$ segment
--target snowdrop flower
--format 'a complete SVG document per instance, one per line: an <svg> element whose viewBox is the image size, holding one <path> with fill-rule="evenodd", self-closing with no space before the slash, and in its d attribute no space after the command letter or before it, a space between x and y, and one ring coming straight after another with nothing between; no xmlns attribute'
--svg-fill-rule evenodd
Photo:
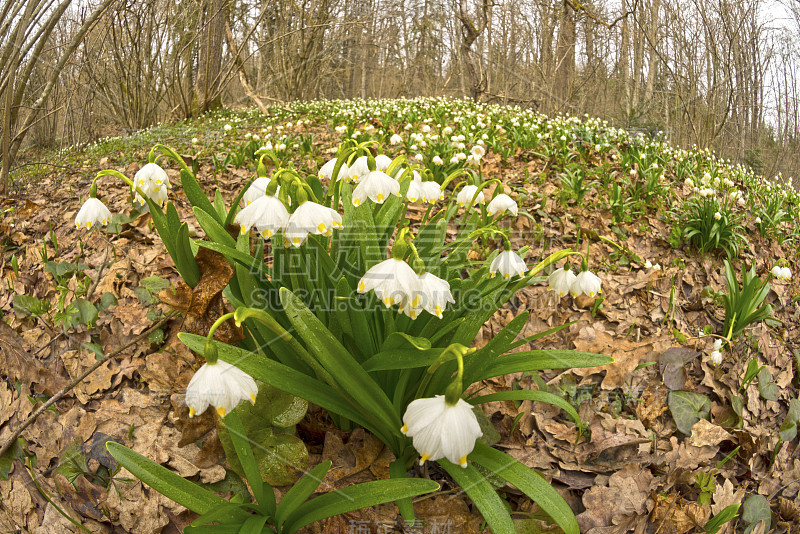
<svg viewBox="0 0 800 534"><path fill-rule="evenodd" d="M689 176L685 181L684 183L687 187L692 188L694 188L694 184L695 185L693 181Z"/></svg>
<svg viewBox="0 0 800 534"><path fill-rule="evenodd" d="M415 161L422 162L424 158L422 154L418 153L416 155L415 153L414 159Z"/></svg>
<svg viewBox="0 0 800 534"><path fill-rule="evenodd" d="M166 173L160 166L155 163L148 163L141 168L135 175L133 181L135 188L141 189L145 194L148 197L161 207L167 198L167 189L170 185L169 179ZM145 204L144 200L137 191L134 198L141 204Z"/></svg>
<svg viewBox="0 0 800 534"><path fill-rule="evenodd" d="M654 270L658 271L662 270L662 268L660 264L655 264L653 267Z"/></svg>
<svg viewBox="0 0 800 534"><path fill-rule="evenodd" d="M719 212L715 212L714 217L716 220L720 220L722 217L721 213Z"/></svg>
<svg viewBox="0 0 800 534"><path fill-rule="evenodd" d="M223 128L224 130L224 131L228 132L232 130L232 126L229 124L225 124Z"/></svg>
<svg viewBox="0 0 800 534"><path fill-rule="evenodd" d="M206 363L194 374L186 389L185 403L189 408L189 414L190 418L203 413L210 405L214 407L219 415L224 416L235 408L243 400L250 400L254 405L258 391L257 386L253 378L236 367L219 359L214 363Z"/></svg>
<svg viewBox="0 0 800 534"><path fill-rule="evenodd" d="M362 179L354 190L352 196L352 202L355 207L361 205L366 198L370 198L373 202L382 204L391 193L400 197L400 186L399 182L380 170L376 170L369 173Z"/></svg>
<svg viewBox="0 0 800 534"><path fill-rule="evenodd" d="M452 132L453 131L451 127L450 126L447 126L442 130L442 134L445 135L450 135Z"/></svg>
<svg viewBox="0 0 800 534"><path fill-rule="evenodd" d="M103 225L107 225L111 218L111 214L107 207L98 198L90 197L84 203L77 214L75 220L76 228L84 227L90 229L95 225L99 224Z"/></svg>
<svg viewBox="0 0 800 534"><path fill-rule="evenodd" d="M311 201L306 201L299 205L297 209L290 215L285 228L285 246L293 245L299 248L305 241L309 234L332 236L332 229L342 228L342 217L337 211L327 207Z"/></svg>
<svg viewBox="0 0 800 534"><path fill-rule="evenodd" d="M415 177L411 181L405 198L411 202L415 202L420 201L425 202L427 197L425 189L424 184L419 178Z"/></svg>
<svg viewBox="0 0 800 534"><path fill-rule="evenodd" d="M483 192L478 192L478 187L474 185L466 185L459 193L457 197L457 201L460 207L465 207L468 205L472 206L485 203L485 198Z"/></svg>
<svg viewBox="0 0 800 534"><path fill-rule="evenodd" d="M399 144L403 142L403 138L399 135L395 134L391 136L390 140L390 144L395 145Z"/></svg>
<svg viewBox="0 0 800 534"><path fill-rule="evenodd" d="M443 165L444 163L444 161L437 155L432 158L432 163L438 165Z"/></svg>
<svg viewBox="0 0 800 534"><path fill-rule="evenodd" d="M378 298L388 307L399 304L399 310L413 319L419 314L420 307L421 283L420 278L405 261L393 258L389 258L367 270L361 279L357 288L358 294L373 290Z"/></svg>
<svg viewBox="0 0 800 534"><path fill-rule="evenodd" d="M518 207L516 202L506 194L501 193L494 197L487 206L487 214L492 217L496 214L501 215L509 211L513 216L518 216Z"/></svg>
<svg viewBox="0 0 800 534"><path fill-rule="evenodd" d="M653 265L650 260L647 260L645 263L645 267L646 269L650 269L654 266Z"/></svg>
<svg viewBox="0 0 800 534"><path fill-rule="evenodd" d="M716 339L714 343L713 349L709 356L711 361L716 365L720 365L722 362L722 355L721 351L722 345L722 339Z"/></svg>
<svg viewBox="0 0 800 534"><path fill-rule="evenodd" d="M392 158L382 154L375 157L376 169L385 172L388 168L392 162Z"/></svg>
<svg viewBox="0 0 800 534"><path fill-rule="evenodd" d="M441 187L437 182L433 181L429 181L427 182L423 182L422 186L424 190L423 200L429 203L434 203L438 200L444 200L444 192Z"/></svg>
<svg viewBox="0 0 800 534"><path fill-rule="evenodd" d="M460 160L457 155L455 155L450 159L450 163L453 164L457 164L461 161Z"/></svg>
<svg viewBox="0 0 800 534"><path fill-rule="evenodd" d="M569 293L572 285L576 277L569 265L569 263L566 263L563 269L558 269L551 274L548 278L548 290L554 290L561 298Z"/></svg>
<svg viewBox="0 0 800 534"><path fill-rule="evenodd" d="M370 173L366 156L361 156L357 158L349 168L350 181L357 183L363 177Z"/></svg>
<svg viewBox="0 0 800 534"><path fill-rule="evenodd" d="M782 267L782 273L783 279L787 279L785 280L791 279L792 275L791 269L787 266Z"/></svg>
<svg viewBox="0 0 800 534"><path fill-rule="evenodd" d="M270 181L270 179L266 177L260 177L254 180L243 196L244 201L246 206L250 205L255 200L265 195L266 189Z"/></svg>
<svg viewBox="0 0 800 534"><path fill-rule="evenodd" d="M508 279L513 275L517 275L521 277L527 272L527 267L523 259L515 251L503 251L493 260L490 266L490 272L489 277L494 278L499 271L503 278Z"/></svg>
<svg viewBox="0 0 800 534"><path fill-rule="evenodd" d="M758 216L756 217L754 222L757 224L761 224L762 222L761 218Z"/></svg>
<svg viewBox="0 0 800 534"><path fill-rule="evenodd" d="M462 399L458 399L456 405L449 405L444 396L438 395L433 398L422 398L412 401L408 406L403 416L402 434L412 438L413 446L421 456L420 465L429 460L434 461L445 458L454 463L467 468L467 455L473 451L475 441L483 435L471 405Z"/></svg>
<svg viewBox="0 0 800 534"><path fill-rule="evenodd" d="M600 278L590 271L583 271L577 275L571 286L570 291L573 297L574 298L583 294L593 297L601 293L601 286L602 282Z"/></svg>
<svg viewBox="0 0 800 534"><path fill-rule="evenodd" d="M193 144L197 144L199 141L200 140L196 137L194 137L191 139L191 143Z"/></svg>
<svg viewBox="0 0 800 534"><path fill-rule="evenodd" d="M482 158L485 154L485 149L480 144L476 144L478 145L473 146L470 151L473 157L478 159Z"/></svg>
<svg viewBox="0 0 800 534"><path fill-rule="evenodd" d="M436 316L441 319L443 315L442 314L447 304L455 302L452 296L448 282L430 273L427 272L419 276L421 288L420 297L421 295L421 307L429 313Z"/></svg>
<svg viewBox="0 0 800 534"><path fill-rule="evenodd" d="M744 207L746 204L746 202L744 198L740 196L737 200L737 204L741 207Z"/></svg>
<svg viewBox="0 0 800 534"><path fill-rule="evenodd" d="M282 201L275 196L270 196L262 193L258 198L250 203L236 215L235 221L240 224L240 230L242 234L246 234L254 225L264 238L269 238L273 236L275 232L283 230L286 226L289 220L289 214Z"/></svg>
<svg viewBox="0 0 800 534"><path fill-rule="evenodd" d="M343 163L335 180L331 179L338 159L334 158L324 164L320 169L318 173L319 180L326 179L333 182L343 179L347 180L350 175L351 171L345 163Z"/></svg>

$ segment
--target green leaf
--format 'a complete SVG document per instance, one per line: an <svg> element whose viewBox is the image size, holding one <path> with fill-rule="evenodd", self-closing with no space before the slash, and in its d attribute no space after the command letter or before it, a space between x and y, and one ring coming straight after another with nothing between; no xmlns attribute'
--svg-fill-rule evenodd
<svg viewBox="0 0 800 534"><path fill-rule="evenodd" d="M485 467L515 486L536 502L544 512L548 514L561 528L567 534L579 534L579 528L574 515L569 506L555 489L540 475L520 462L506 454L481 443L476 443L475 448L469 457L472 461Z"/></svg>
<svg viewBox="0 0 800 534"><path fill-rule="evenodd" d="M413 348L421 351L431 349L431 341L424 337L418 337L412 336L403 332L394 332L388 336L381 347L381 350Z"/></svg>
<svg viewBox="0 0 800 534"><path fill-rule="evenodd" d="M194 207L193 211L198 222L210 240L235 250L236 242L235 240L220 223L215 216L205 212L202 208Z"/></svg>
<svg viewBox="0 0 800 534"><path fill-rule="evenodd" d="M761 397L766 400L777 401L779 396L778 386L772 382L772 375L768 368L764 365L759 372L758 377L758 387Z"/></svg>
<svg viewBox="0 0 800 534"><path fill-rule="evenodd" d="M722 511L710 519L703 527L708 534L716 534L722 527L724 525L736 517L737 517L740 506L739 504L732 504L723 509Z"/></svg>
<svg viewBox="0 0 800 534"><path fill-rule="evenodd" d="M332 465L332 461L326 461L319 464L309 471L288 490L282 498L276 512L275 519L276 524L280 529L289 515L308 499L321 483Z"/></svg>
<svg viewBox="0 0 800 534"><path fill-rule="evenodd" d="M225 426L240 464L257 502L264 509L267 514L274 514L276 504L274 494L270 498L271 488L266 490L257 465L249 439L236 409L234 409L225 417L221 419L220 423Z"/></svg>
<svg viewBox="0 0 800 534"><path fill-rule="evenodd" d="M442 353L446 349L440 348L422 351L414 349L399 350L399 349L390 350L377 353L362 364L363 368L369 372L384 370L407 369L429 366L439 359Z"/></svg>
<svg viewBox="0 0 800 534"><path fill-rule="evenodd" d="M78 312L80 322L88 326L94 326L98 317L98 312L96 306L84 298L77 298L73 304Z"/></svg>
<svg viewBox="0 0 800 534"><path fill-rule="evenodd" d="M794 398L789 400L789 408L786 417L779 430L779 436L782 441L787 442L791 441L797 436L797 427L800 422L800 400Z"/></svg>
<svg viewBox="0 0 800 534"><path fill-rule="evenodd" d="M194 208L198 208L209 214L212 214L217 219L217 214L213 206L202 189L199 185L194 175L183 168L180 173L182 187L187 198ZM223 222L219 218L218 222Z"/></svg>
<svg viewBox="0 0 800 534"><path fill-rule="evenodd" d="M771 526L771 512L769 504L766 498L761 495L751 495L743 502L743 509L742 520L747 526L743 534L748 534L755 529L758 524L763 521L765 532L769 531Z"/></svg>
<svg viewBox="0 0 800 534"><path fill-rule="evenodd" d="M535 350L504 355L498 358L481 374L475 377L465 378L465 382L474 382L502 375L520 372L529 372L548 369L564 369L601 366L610 364L614 362L613 358L605 355L578 351L564 350Z"/></svg>
<svg viewBox="0 0 800 534"><path fill-rule="evenodd" d="M573 420L580 428L582 422L577 412L571 404L562 398L554 394L542 391L522 390L513 390L494 393L466 399L473 405L496 401L519 400L528 400L548 403L563 409Z"/></svg>
<svg viewBox="0 0 800 534"><path fill-rule="evenodd" d="M204 514L219 506L228 505L226 501L202 487L181 477L175 473L122 445L114 442L107 442L106 447L112 457L141 481L160 493L181 505L199 514ZM241 521L250 516L239 508L232 508L226 515L224 519L229 521L236 520Z"/></svg>
<svg viewBox="0 0 800 534"><path fill-rule="evenodd" d="M305 526L325 518L349 512L355 510L436 491L440 487L436 482L425 479L388 479L353 485L314 498L295 509L287 518L283 532L290 534Z"/></svg>
<svg viewBox="0 0 800 534"><path fill-rule="evenodd" d="M477 506L487 523L493 534L512 534L516 533L511 517L504 503L494 488L474 466L470 465L464 468L443 459L438 462Z"/></svg>
<svg viewBox="0 0 800 534"><path fill-rule="evenodd" d="M52 306L49 301L39 299L35 297L27 295L18 294L13 296L13 305L15 313L21 316L32 316L37 317L46 313L50 310Z"/></svg>
<svg viewBox="0 0 800 534"><path fill-rule="evenodd" d="M669 408L679 430L687 436L691 435L692 426L701 419L706 419L710 416L711 403L709 399L703 395L686 391L670 391L668 398L668 402Z"/></svg>

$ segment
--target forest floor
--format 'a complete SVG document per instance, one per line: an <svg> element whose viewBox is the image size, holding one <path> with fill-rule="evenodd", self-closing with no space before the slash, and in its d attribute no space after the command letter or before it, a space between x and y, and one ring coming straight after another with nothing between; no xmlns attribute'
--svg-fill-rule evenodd
<svg viewBox="0 0 800 534"><path fill-rule="evenodd" d="M671 240L673 216L665 209L648 210L628 222L615 223L599 189L590 190L580 206L560 195L562 184L545 159L520 149L505 160L490 151L483 160L483 176L499 176L530 216L514 220L516 246L531 245L531 258L550 248L573 247L577 229L593 237L589 262L602 275L604 300L600 309L584 308L537 285L524 289L486 324L475 346L481 346L522 310L531 312L523 337L570 322L568 327L537 342L540 347L570 348L613 356L614 363L605 367L507 375L483 384L489 392L537 384L570 400L586 425L583 432L556 407L540 403L494 402L482 407L499 434L496 446L543 474L568 501L585 533L649 532L662 534L700 532L711 517L756 495L746 514L727 524L720 532L767 531L756 519L767 518L777 533L800 528L800 464L796 438L784 444L777 437L798 387L798 280L773 280L766 301L773 306L772 320L753 324L717 367L707 359L713 340L697 335L707 324L720 333L725 314L713 294L727 290L721 254L700 254ZM121 475L104 445L116 440L186 476L210 485L222 494L233 490L211 413L189 420L183 391L202 361L177 339L183 323L157 295L180 279L148 215L120 217L105 232L76 233L74 219L96 171L112 167L131 177L142 166L153 142L182 144L181 154L190 152L190 137L218 135L218 124L201 120L150 129L140 134L74 150L65 158L47 152L29 153L30 162L47 160L61 167L33 166L0 208L2 290L0 300L0 445L43 403L104 355L122 349L40 415L22 434L23 442L0 460L0 532L89 532L179 533L197 516L133 479ZM334 463L322 487L331 489L387 476L391 455L380 441L361 429L348 433L338 430L321 410L312 408L297 429L309 449L312 466L325 459ZM347 514L307 528L308 532L483 532L483 519L465 495L452 489L417 499L417 511L424 524L403 525L393 504ZM755 265L760 275L769 271L779 258L794 259L795 246L762 237L751 219L742 223L746 239L734 267ZM217 172L208 157L198 157L198 181L203 188L233 199L252 174L252 169L232 167ZM513 488L505 489L520 532L556 532L535 515L536 507ZM130 213L127 187L108 179L99 194L113 213ZM312 125L317 155L330 154L338 140L327 125ZM181 218L200 234L182 190L170 193ZM237 126L238 134L261 131L261 123L248 113ZM769 372L741 387L752 359ZM69 304L79 295L96 305L97 314ZM694 406L703 417L680 417L681 406ZM674 194L679 202L692 192L677 183ZM313 173L320 158L302 163ZM645 260L662 265L662 270L646 269ZM429 476L443 477L431 466Z"/></svg>

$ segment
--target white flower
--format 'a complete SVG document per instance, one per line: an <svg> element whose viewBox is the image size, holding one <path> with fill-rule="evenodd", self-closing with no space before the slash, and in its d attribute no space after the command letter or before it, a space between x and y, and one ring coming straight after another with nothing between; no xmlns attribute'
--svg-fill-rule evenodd
<svg viewBox="0 0 800 534"><path fill-rule="evenodd" d="M761 224L762 222L761 218L758 216L756 217L754 222L757 224Z"/></svg>
<svg viewBox="0 0 800 534"><path fill-rule="evenodd" d="M361 156L357 158L349 168L350 181L357 182L363 177L367 175L370 171L368 165L368 158L365 156Z"/></svg>
<svg viewBox="0 0 800 534"><path fill-rule="evenodd" d="M242 234L247 233L254 225L264 238L268 238L278 231L282 231L286 226L289 220L289 214L282 201L275 196L270 196L263 194L236 214L235 221L240 224L240 229Z"/></svg>
<svg viewBox="0 0 800 534"><path fill-rule="evenodd" d="M423 182L424 194L423 201L430 203L434 203L438 200L444 200L444 192L441 188L440 184L434 181Z"/></svg>
<svg viewBox="0 0 800 534"><path fill-rule="evenodd" d="M141 168L135 175L133 180L135 188L141 189L145 194L148 197L161 207L167 197L167 190L170 186L170 182L166 173L160 166L155 163L148 163ZM144 204L144 200L136 191L135 198L139 203Z"/></svg>
<svg viewBox="0 0 800 534"><path fill-rule="evenodd" d="M334 158L324 164L320 169L318 173L319 180L326 179L330 181L338 181L342 179L348 180L347 179L352 171L348 167L345 163L343 163L335 180L332 179L332 175L334 171L337 160L338 159Z"/></svg>
<svg viewBox="0 0 800 534"><path fill-rule="evenodd" d="M487 213L490 217L496 214L501 215L507 212L509 212L515 216L518 214L518 207L516 202L511 197L506 194L499 194L490 201L487 207Z"/></svg>
<svg viewBox="0 0 800 534"><path fill-rule="evenodd" d="M647 260L645 264L645 268L647 269L651 269L653 266L653 265L650 260Z"/></svg>
<svg viewBox="0 0 800 534"><path fill-rule="evenodd" d="M444 162L440 156L437 155L432 158L432 163L438 165L442 165L445 163Z"/></svg>
<svg viewBox="0 0 800 534"><path fill-rule="evenodd" d="M107 225L111 218L111 214L107 207L99 199L90 197L83 204L75 218L76 228L84 227L90 229L97 224Z"/></svg>
<svg viewBox="0 0 800 534"><path fill-rule="evenodd" d="M655 264L653 267L654 270L658 271L662 270L662 268L660 264Z"/></svg>
<svg viewBox="0 0 800 534"><path fill-rule="evenodd" d="M439 395L432 398L419 398L409 404L403 417L404 426L400 429L405 435L412 438L413 446L421 456L420 465L428 460L434 461L445 458L454 463L466 468L468 454L472 452L476 440L483 435L470 404L460 398L454 406L448 405L444 396Z"/></svg>
<svg viewBox="0 0 800 534"><path fill-rule="evenodd" d="M244 201L246 206L250 205L255 200L265 195L266 189L270 181L270 179L266 177L260 177L254 180L243 196Z"/></svg>
<svg viewBox="0 0 800 534"><path fill-rule="evenodd" d="M327 207L311 201L306 201L299 206L289 217L285 230L285 246L291 244L298 248L304 243L309 234L332 236L332 229L342 227L342 217L337 211Z"/></svg>
<svg viewBox="0 0 800 534"><path fill-rule="evenodd" d="M426 193L424 185L425 183L416 178L411 180L407 193L405 198L410 202L417 202L418 200L424 202L426 199Z"/></svg>
<svg viewBox="0 0 800 534"><path fill-rule="evenodd" d="M569 294L572 284L576 277L567 262L563 269L558 269L551 274L548 278L548 290L553 290L561 297Z"/></svg>
<svg viewBox="0 0 800 534"><path fill-rule="evenodd" d="M225 124L223 127L224 131L226 131L227 132L232 130L232 126L229 124Z"/></svg>
<svg viewBox="0 0 800 534"><path fill-rule="evenodd" d="M370 198L373 202L382 204L390 194L400 196L400 186L399 182L380 170L376 170L369 173L362 179L354 190L352 196L352 202L355 207L361 205L366 198Z"/></svg>
<svg viewBox="0 0 800 534"><path fill-rule="evenodd" d="M499 271L505 279L509 279L513 275L517 275L521 277L527 272L527 267L523 259L515 251L503 251L493 260L490 266L490 278L494 278Z"/></svg>
<svg viewBox="0 0 800 534"><path fill-rule="evenodd" d="M792 275L791 269L787 266L786 266L782 268L782 273L783 279L787 279L785 280L791 279Z"/></svg>
<svg viewBox="0 0 800 534"><path fill-rule="evenodd" d="M384 154L381 154L375 157L376 169L385 172L388 168L391 163L392 163L392 159Z"/></svg>
<svg viewBox="0 0 800 534"><path fill-rule="evenodd" d="M403 138L399 135L395 134L391 136L390 140L390 144L395 145L399 144L403 142Z"/></svg>
<svg viewBox="0 0 800 534"><path fill-rule="evenodd" d="M421 307L429 313L436 316L441 319L447 303L455 303L450 290L449 282L427 272L419 276L421 288Z"/></svg>
<svg viewBox="0 0 800 534"><path fill-rule="evenodd" d="M716 220L720 220L722 217L721 213L719 212L715 212L714 217Z"/></svg>
<svg viewBox="0 0 800 534"><path fill-rule="evenodd" d="M722 364L722 355L720 351L719 350L715 350L710 353L709 357L713 364L718 365Z"/></svg>
<svg viewBox="0 0 800 534"><path fill-rule="evenodd" d="M358 293L364 293L373 289L377 297L388 307L399 303L399 310L413 319L417 317L421 308L420 304L421 284L420 278L408 264L404 261L393 258L390 258L368 269L360 281L357 289Z"/></svg>
<svg viewBox="0 0 800 534"><path fill-rule="evenodd" d="M418 153L414 155L414 160L419 162L423 161L424 157L422 154Z"/></svg>
<svg viewBox="0 0 800 534"><path fill-rule="evenodd" d="M783 271L781 266L777 265L775 265L772 269L771 271L772 275L779 279L782 279L783 275Z"/></svg>
<svg viewBox="0 0 800 534"><path fill-rule="evenodd" d="M199 141L200 140L196 137L194 137L191 139L191 143L193 144L197 144Z"/></svg>
<svg viewBox="0 0 800 534"><path fill-rule="evenodd" d="M257 385L252 377L236 367L219 359L216 363L205 363L194 375L187 386L185 398L186 404L189 408L189 417L203 413L211 404L220 416L224 416L238 406L242 400L250 400L254 405L258 391Z"/></svg>
<svg viewBox="0 0 800 534"><path fill-rule="evenodd" d="M460 207L464 207L468 205L473 206L479 203L485 203L485 198L483 192L478 192L478 187L473 185L467 185L460 191L457 197L457 201Z"/></svg>
<svg viewBox="0 0 800 534"><path fill-rule="evenodd" d="M460 161L459 157L457 155L453 155L455 156L451 157L450 162L452 164L458 164Z"/></svg>
<svg viewBox="0 0 800 534"><path fill-rule="evenodd" d="M601 286L602 282L600 278L590 271L583 271L577 275L571 286L570 291L573 297L576 297L583 294L593 297L601 293Z"/></svg>

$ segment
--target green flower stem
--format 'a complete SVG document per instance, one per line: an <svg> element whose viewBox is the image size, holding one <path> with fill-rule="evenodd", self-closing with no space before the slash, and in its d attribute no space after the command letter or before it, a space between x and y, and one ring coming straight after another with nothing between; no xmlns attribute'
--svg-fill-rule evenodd
<svg viewBox="0 0 800 534"><path fill-rule="evenodd" d="M166 155L178 163L181 167L183 169L190 173L191 171L181 156L177 154L174 150L162 144L156 144L151 150L148 156L148 161L152 163L156 163L159 157ZM156 150L160 150L162 154L156 156Z"/></svg>
<svg viewBox="0 0 800 534"><path fill-rule="evenodd" d="M92 188L94 188L96 194L96 186L95 182L102 176L113 176L119 178L129 186L144 199L148 198L144 191L134 185L133 181L118 171L109 169L107 170L99 171L94 179L92 183ZM90 191L91 194L91 188Z"/></svg>
<svg viewBox="0 0 800 534"><path fill-rule="evenodd" d="M204 350L204 356L208 364L217 364L218 356L216 346L213 342L213 336L217 328L223 324L226 321L234 317L234 313L226 313L217 319L212 325L206 337L206 342Z"/></svg>
<svg viewBox="0 0 800 534"><path fill-rule="evenodd" d="M430 365L416 392L415 399L423 397L426 389L432 377L442 364L455 358L458 360L459 369L457 377L451 385L447 388L446 395L452 395L451 388L454 388L453 384L457 384L456 388L458 389L457 398L450 404L455 404L463 391L462 385L463 367L463 356L475 351L475 348L468 348L455 342L446 348L435 362Z"/></svg>

